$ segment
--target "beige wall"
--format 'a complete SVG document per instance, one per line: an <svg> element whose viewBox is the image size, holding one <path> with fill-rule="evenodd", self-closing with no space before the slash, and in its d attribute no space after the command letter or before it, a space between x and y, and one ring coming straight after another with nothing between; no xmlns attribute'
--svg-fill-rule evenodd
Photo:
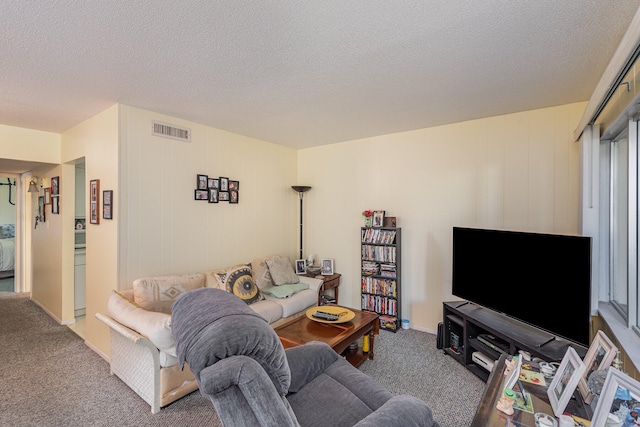
<svg viewBox="0 0 640 427"><path fill-rule="evenodd" d="M578 234L578 144L574 142L572 132L584 109L585 102L568 105L365 139L301 150L298 154L298 182L314 187L305 195L305 256L311 252L321 258L335 258L335 270L343 274L339 303L356 308L360 305L360 256L359 229L363 223L361 212L366 209L385 210L389 216L396 216L402 231L402 317L410 319L412 327L434 332L442 316L442 301L451 300L451 232L453 226L465 226Z"/></svg>
<svg viewBox="0 0 640 427"><path fill-rule="evenodd" d="M48 163L59 163L60 159L60 135L53 133L2 125L0 125L0 158L5 159L28 161L34 161Z"/></svg>
<svg viewBox="0 0 640 427"><path fill-rule="evenodd" d="M119 193L118 163L119 155L119 106L115 105L62 134L62 158L64 175L61 179L61 216L64 230L61 236L64 257L61 261L64 265L61 273L63 280L65 317L73 317L74 306L73 301L73 273L75 198L75 161L84 157L86 174L86 192L89 188L89 180L100 179L100 193L104 190L113 190L115 199ZM86 245L86 339L91 346L108 355L109 337L105 327L95 317L95 312L106 312L106 302L111 290L116 288L117 282L118 224L120 217L116 212L113 220L103 220L100 211L100 225L90 225L87 216ZM89 198L86 197L86 209L88 213Z"/></svg>
<svg viewBox="0 0 640 427"><path fill-rule="evenodd" d="M121 161L121 190L117 208L121 221L119 253L120 270L119 289L130 288L133 280L141 276L173 274L206 270L249 261L255 257L276 253L291 257L295 256L296 232L297 195L290 187L296 184L296 150L123 105L121 109L121 139L123 150ZM229 178L240 182L239 204L223 202L216 204L193 200L197 174ZM151 135L151 120L156 120L192 129L192 142L188 143Z"/></svg>

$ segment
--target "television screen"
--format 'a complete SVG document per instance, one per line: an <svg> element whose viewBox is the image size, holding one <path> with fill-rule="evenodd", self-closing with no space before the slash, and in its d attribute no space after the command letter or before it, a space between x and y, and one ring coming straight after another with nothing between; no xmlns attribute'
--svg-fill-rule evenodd
<svg viewBox="0 0 640 427"><path fill-rule="evenodd" d="M453 260L452 291L453 295L504 314L545 330L557 336L589 346L591 270L591 237L453 227Z"/></svg>

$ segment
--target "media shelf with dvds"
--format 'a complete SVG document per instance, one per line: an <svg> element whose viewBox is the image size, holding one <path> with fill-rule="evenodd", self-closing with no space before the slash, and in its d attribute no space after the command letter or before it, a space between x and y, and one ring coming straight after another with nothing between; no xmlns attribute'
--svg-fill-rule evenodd
<svg viewBox="0 0 640 427"><path fill-rule="evenodd" d="M390 227L361 227L361 309L375 312L380 315L380 328L395 332L400 328L401 322L400 306L401 274L400 262L401 242L401 229Z"/></svg>

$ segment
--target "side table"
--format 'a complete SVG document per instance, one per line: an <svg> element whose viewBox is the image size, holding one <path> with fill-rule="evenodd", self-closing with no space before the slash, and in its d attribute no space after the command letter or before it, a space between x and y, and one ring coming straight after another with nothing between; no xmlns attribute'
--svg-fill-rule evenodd
<svg viewBox="0 0 640 427"><path fill-rule="evenodd" d="M320 286L318 294L318 305L323 305L322 298L324 294L327 290L333 289L335 301L331 303L338 304L338 300L340 281L341 274L336 273L331 275L319 275L315 276L311 275L306 275L309 277L314 277L323 280L323 284Z"/></svg>

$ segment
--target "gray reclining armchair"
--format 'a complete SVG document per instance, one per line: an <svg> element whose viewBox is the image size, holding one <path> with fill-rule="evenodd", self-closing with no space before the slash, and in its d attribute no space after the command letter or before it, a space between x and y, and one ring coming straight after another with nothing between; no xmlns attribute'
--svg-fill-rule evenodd
<svg viewBox="0 0 640 427"><path fill-rule="evenodd" d="M172 328L181 365L186 361L197 379L201 392L210 399L225 427L274 426L280 427L297 426L366 426L405 427L412 426L437 427L430 410L423 401L408 395L394 396L374 380L351 365L324 343L314 342L302 346L284 350L276 333L265 320L234 295L218 289L204 288L186 293L175 302L172 309Z"/></svg>

